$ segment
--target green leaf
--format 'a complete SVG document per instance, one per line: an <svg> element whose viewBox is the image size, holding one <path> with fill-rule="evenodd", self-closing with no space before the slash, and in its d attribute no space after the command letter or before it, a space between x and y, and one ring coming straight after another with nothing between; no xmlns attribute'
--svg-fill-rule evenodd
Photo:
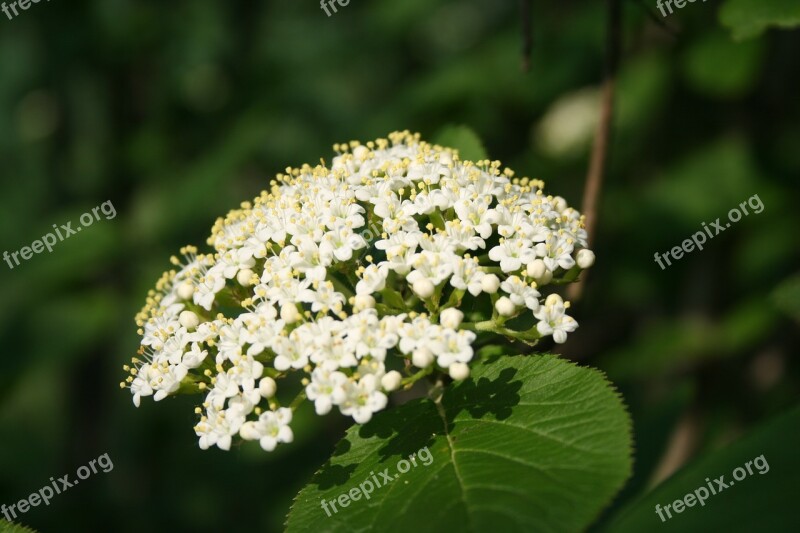
<svg viewBox="0 0 800 533"><path fill-rule="evenodd" d="M769 336L776 327L778 316L765 297L756 297L744 301L714 322L688 317L656 322L644 328L625 346L600 356L598 366L608 373L610 378L618 383L683 372L710 360L743 355L753 346Z"/></svg>
<svg viewBox="0 0 800 533"><path fill-rule="evenodd" d="M736 98L743 96L755 86L759 79L759 74L765 49L765 42L759 39L742 42L733 42L727 34L721 30L708 33L690 44L683 56L682 65L683 74L689 84L700 93L713 97ZM725 65L724 69L718 68L720 64Z"/></svg>
<svg viewBox="0 0 800 533"><path fill-rule="evenodd" d="M771 299L779 309L800 323L800 274L797 274L781 283L771 294Z"/></svg>
<svg viewBox="0 0 800 533"><path fill-rule="evenodd" d="M500 356L474 365L471 378L446 389L440 404L426 399L413 401L391 411L381 412L367 425L351 427L329 461L297 496L288 518L288 532L323 531L576 531L586 528L621 488L631 471L631 423L619 396L599 371L578 366L551 355L537 356ZM367 482L381 481L384 470L393 478L389 486L374 487L368 500L356 493L360 485L369 490ZM322 500L339 502L340 495L352 493L355 501L335 503L337 512L323 510ZM401 460L417 453L416 465L400 476Z"/></svg>
<svg viewBox="0 0 800 533"><path fill-rule="evenodd" d="M462 159L474 161L489 159L482 142L475 132L466 126L458 126L452 125L441 129L434 137L434 144L438 144L442 146L456 149Z"/></svg>
<svg viewBox="0 0 800 533"><path fill-rule="evenodd" d="M690 532L721 531L794 531L797 525L796 496L797 479L800 475L800 456L797 452L797 444L800 440L800 408L795 408L788 413L775 419L721 451L699 459L620 512L605 530L616 533L651 531L667 532L671 531ZM663 523L656 512L656 505L663 507L702 487L707 487L707 477L714 488L718 487L714 480L723 475L728 488L707 497L702 506L697 502L683 509L680 514L671 511L671 519L662 510ZM747 463L763 456L760 460L750 464L750 474L743 476L741 470L736 473L740 480L734 479L734 471L739 468L745 469Z"/></svg>
<svg viewBox="0 0 800 533"><path fill-rule="evenodd" d="M800 25L800 3L796 0L728 0L720 9L719 17L722 24L731 30L734 39L741 40L759 36L767 27L777 27L787 29Z"/></svg>
<svg viewBox="0 0 800 533"><path fill-rule="evenodd" d="M35 533L35 531L27 527L8 522L6 520L0 519L0 533Z"/></svg>

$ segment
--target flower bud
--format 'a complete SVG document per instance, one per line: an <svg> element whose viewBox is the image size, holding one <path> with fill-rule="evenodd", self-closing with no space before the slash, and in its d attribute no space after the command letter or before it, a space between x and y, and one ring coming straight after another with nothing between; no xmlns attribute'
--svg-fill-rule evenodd
<svg viewBox="0 0 800 533"><path fill-rule="evenodd" d="M179 316L179 320L180 324L188 330L195 329L199 324L199 317L195 313L191 311L186 310L181 312Z"/></svg>
<svg viewBox="0 0 800 533"><path fill-rule="evenodd" d="M355 147L352 152L354 157L357 161L361 161L365 160L368 156L370 152L368 148L362 145L358 145L360 146Z"/></svg>
<svg viewBox="0 0 800 533"><path fill-rule="evenodd" d="M399 388L402 379L402 375L396 371L390 371L381 378L381 382L382 388L386 391L393 391Z"/></svg>
<svg viewBox="0 0 800 533"><path fill-rule="evenodd" d="M187 300L191 299L194 293L194 286L189 282L187 281L178 286L177 293L178 297L183 300Z"/></svg>
<svg viewBox="0 0 800 533"><path fill-rule="evenodd" d="M470 370L467 364L459 362L451 364L448 370L449 374L452 379L457 381L461 381L469 377L470 373Z"/></svg>
<svg viewBox="0 0 800 533"><path fill-rule="evenodd" d="M576 261L580 269L588 269L594 264L595 260L595 253L588 249L582 249L577 252Z"/></svg>
<svg viewBox="0 0 800 533"><path fill-rule="evenodd" d="M515 306L509 298L504 296L496 300L495 307L499 315L505 317L509 317L514 315L516 310Z"/></svg>
<svg viewBox="0 0 800 533"><path fill-rule="evenodd" d="M261 435L259 431L255 428L255 422L249 421L243 424L240 429L239 433L242 438L249 441L261 439Z"/></svg>
<svg viewBox="0 0 800 533"><path fill-rule="evenodd" d="M243 286L243 287L247 287L252 285L252 279L254 272L250 269L241 269L238 273L236 278L239 284Z"/></svg>
<svg viewBox="0 0 800 533"><path fill-rule="evenodd" d="M367 309L371 309L375 307L376 303L375 298L368 294L359 294L354 297L353 309L355 313Z"/></svg>
<svg viewBox="0 0 800 533"><path fill-rule="evenodd" d="M288 302L282 305L280 312L281 319L287 324L291 324L297 322L301 317L300 313L299 313L295 304Z"/></svg>
<svg viewBox="0 0 800 533"><path fill-rule="evenodd" d="M541 259L536 259L528 264L526 269L527 275L537 280L543 277L547 271L544 261Z"/></svg>
<svg viewBox="0 0 800 533"><path fill-rule="evenodd" d="M419 368L426 368L432 364L434 358L432 354L425 348L419 348L413 352L412 357L412 361L413 365Z"/></svg>
<svg viewBox="0 0 800 533"><path fill-rule="evenodd" d="M440 324L444 327L452 329L458 329L464 317L464 313L459 310L454 308L449 308L442 311L439 318Z"/></svg>
<svg viewBox="0 0 800 533"><path fill-rule="evenodd" d="M545 305L547 306L551 306L551 307L558 304L563 304L563 300L561 296L558 294L555 293L548 295L545 301Z"/></svg>
<svg viewBox="0 0 800 533"><path fill-rule="evenodd" d="M426 299L431 297L434 293L435 287L431 281L426 278L421 278L413 283L412 288L415 293L421 298Z"/></svg>
<svg viewBox="0 0 800 533"><path fill-rule="evenodd" d="M500 281L498 277L494 274L489 274L481 278L481 287L484 292L490 294L496 293L500 285Z"/></svg>
<svg viewBox="0 0 800 533"><path fill-rule="evenodd" d="M269 377L265 377L260 380L259 385L259 392L262 397L266 399L272 398L275 394L277 389L277 385L274 379Z"/></svg>

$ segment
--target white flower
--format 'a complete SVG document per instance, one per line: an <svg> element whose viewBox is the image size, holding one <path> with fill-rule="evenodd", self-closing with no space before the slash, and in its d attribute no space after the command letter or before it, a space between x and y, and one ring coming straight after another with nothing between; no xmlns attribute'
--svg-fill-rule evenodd
<svg viewBox="0 0 800 533"><path fill-rule="evenodd" d="M318 284L315 291L313 293L313 297L308 299L307 303L311 303L311 312L317 312L321 311L328 312L329 310L340 311L345 300L344 295L336 291L333 284L327 280Z"/></svg>
<svg viewBox="0 0 800 533"><path fill-rule="evenodd" d="M273 343L272 348L276 355L273 365L277 371L285 371L291 368L300 369L308 364L309 358L305 344L299 341L298 335L293 332L291 335L291 339L285 336L277 337Z"/></svg>
<svg viewBox="0 0 800 533"><path fill-rule="evenodd" d="M326 271L326 267L331 265L334 257L333 250L333 246L330 242L326 241L319 243L306 235L296 240L297 250L290 255L291 266L300 272L305 274L307 280L314 281L321 281L325 279Z"/></svg>
<svg viewBox="0 0 800 533"><path fill-rule="evenodd" d="M314 401L316 413L321 416L328 413L333 405L339 405L345 398L344 387L347 378L343 373L336 371L331 372L321 368L317 368L312 373L310 382L306 387L306 393L309 400Z"/></svg>
<svg viewBox="0 0 800 533"><path fill-rule="evenodd" d="M453 274L450 280L451 285L457 289L470 291L468 292L476 297L483 289L482 281L486 275L480 268L478 259L471 257L469 258L458 258L453 270ZM487 285L498 278L494 278L487 280ZM496 292L497 288L492 291L485 292Z"/></svg>
<svg viewBox="0 0 800 533"><path fill-rule="evenodd" d="M493 233L493 224L497 223L498 215L494 209L489 208L491 197L483 196L474 201L462 200L457 201L453 207L460 220L473 229L483 239L488 239Z"/></svg>
<svg viewBox="0 0 800 533"><path fill-rule="evenodd" d="M178 390L183 379L188 374L188 369L182 365L171 365L168 369L159 376L155 383L150 384L156 392L153 397L155 401L159 401Z"/></svg>
<svg viewBox="0 0 800 533"><path fill-rule="evenodd" d="M366 267L361 275L361 279L356 286L356 293L360 295L363 294L369 294L381 291L385 286L386 279L388 274L388 268L385 266L370 265Z"/></svg>
<svg viewBox="0 0 800 533"><path fill-rule="evenodd" d="M225 285L225 279L222 269L217 269L214 267L198 280L193 296L193 300L195 304L199 305L205 309L210 310L214 302L216 294L222 290Z"/></svg>
<svg viewBox="0 0 800 533"><path fill-rule="evenodd" d="M211 409L206 414L195 427L196 434L200 437L199 442L200 448L205 450L212 446L216 445L223 450L229 450L232 442L232 436L238 433L245 420L245 416L237 409L232 410L222 411Z"/></svg>
<svg viewBox="0 0 800 533"><path fill-rule="evenodd" d="M185 352L182 356L181 364L188 369L198 368L205 360L208 354L208 350L203 350L200 344L196 342L193 342L189 351Z"/></svg>
<svg viewBox="0 0 800 533"><path fill-rule="evenodd" d="M441 253L426 250L412 256L412 263L413 269L406 277L407 281L412 285L417 281L421 279L425 279L429 281L434 285L438 285L452 274L453 269L458 257L451 253Z"/></svg>
<svg viewBox="0 0 800 533"><path fill-rule="evenodd" d="M240 394L240 388L237 379L226 372L216 374L214 386L206 396L206 402L218 410L222 409L226 400Z"/></svg>
<svg viewBox="0 0 800 533"><path fill-rule="evenodd" d="M399 331L400 340L399 347L401 353L408 354L420 346L425 346L431 334L436 329L427 318L421 317L417 317L410 323L404 323Z"/></svg>
<svg viewBox="0 0 800 533"><path fill-rule="evenodd" d="M537 330L542 336L553 335L553 340L557 343L564 343L567 338L567 333L573 332L578 326L577 322L571 317L565 314L565 304L558 295L552 294L548 298L549 301L537 311L534 315L539 321L537 324Z"/></svg>
<svg viewBox="0 0 800 533"><path fill-rule="evenodd" d="M503 272L507 273L519 271L522 265L526 265L536 257L534 250L531 247L531 242L525 239L515 238L506 238L498 245L492 248L489 252L489 258L494 261L498 261Z"/></svg>
<svg viewBox="0 0 800 533"><path fill-rule="evenodd" d="M515 306L522 307L526 307L535 312L539 307L539 301L540 293L534 288L528 285L517 276L511 276L501 284L500 288L508 294L510 300Z"/></svg>
<svg viewBox="0 0 800 533"><path fill-rule="evenodd" d="M234 361L238 360L242 355L244 346L248 341L248 331L242 320L238 319L231 324L222 326L219 331L219 339L217 343L218 353L216 360L218 364L227 360Z"/></svg>
<svg viewBox="0 0 800 533"><path fill-rule="evenodd" d="M258 420L245 422L241 427L240 432L241 437L246 440L258 440L261 448L267 451L273 451L276 447L278 443L292 443L294 436L289 424L292 419L292 411L288 408L280 408L275 411L267 411L261 414Z"/></svg>
<svg viewBox="0 0 800 533"><path fill-rule="evenodd" d="M373 413L383 409L387 403L387 398L385 394L378 389L378 383L374 375L368 375L355 382L351 380L347 380L344 385L344 396L342 400L339 404L339 408L342 414L353 417L356 422L363 424L369 421L372 417Z"/></svg>
<svg viewBox="0 0 800 533"><path fill-rule="evenodd" d="M144 364L139 369L136 376L132 381L130 386L133 397L133 402L136 407L140 406L141 397L144 397L153 395L153 390L150 384L150 380L154 377L153 374L159 375L153 370L151 364Z"/></svg>
<svg viewBox="0 0 800 533"><path fill-rule="evenodd" d="M537 255L542 258L548 270L553 271L560 267L566 270L572 268L575 264L575 260L571 255L574 248L573 244L567 239L552 235L543 243L536 244L535 250Z"/></svg>
<svg viewBox="0 0 800 533"><path fill-rule="evenodd" d="M459 250L475 250L479 248L485 248L485 240L479 236L475 235L475 229L469 225L463 224L456 219L455 221L447 221L445 225L445 235L451 248L456 248Z"/></svg>
<svg viewBox="0 0 800 533"><path fill-rule="evenodd" d="M323 238L325 242L329 244L333 252L334 257L339 261L346 261L351 259L354 251L365 247L367 243L363 237L354 233L351 227L344 224L341 224L325 234Z"/></svg>
<svg viewBox="0 0 800 533"><path fill-rule="evenodd" d="M236 277L241 270L248 270L256 264L252 253L248 253L237 251L228 251L220 255L219 262L212 269L216 275L217 271L221 270L225 278L230 279Z"/></svg>
<svg viewBox="0 0 800 533"><path fill-rule="evenodd" d="M527 340L532 318L539 333L562 343L578 324L564 312L569 306L552 293L540 304L542 287L552 282L563 282L572 267L591 267L595 256L587 247L583 217L561 197L545 194L541 180L519 179L497 162L460 160L453 151L422 142L417 135L403 132L362 145L356 142L338 145L331 164L303 165L274 177L258 197L216 220L208 240L212 253L203 254L186 245L148 294L144 308L135 316L141 343L122 388L129 388L136 406L148 395L157 401L195 387L205 394L196 431L202 448L213 446L229 449L235 436L258 441L266 451L292 439L290 410L280 406L275 393L289 394L298 380L320 416L335 407L361 424L387 405L387 393L430 374L461 380L468 378L476 334L470 330L480 325L481 336L503 342L509 330L524 327ZM303 401L299 391L292 404ZM288 388L278 383L289 378Z"/></svg>
<svg viewBox="0 0 800 533"><path fill-rule="evenodd" d="M473 358L473 350L471 344L476 338L475 333L463 330L457 331L447 328L442 328L439 335L432 339L431 349L432 353L436 354L438 366L446 369L455 362L467 363Z"/></svg>

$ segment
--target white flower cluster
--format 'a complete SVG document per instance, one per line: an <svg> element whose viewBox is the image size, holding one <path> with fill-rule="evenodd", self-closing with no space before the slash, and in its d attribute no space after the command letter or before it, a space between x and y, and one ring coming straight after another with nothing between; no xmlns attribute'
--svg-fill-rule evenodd
<svg viewBox="0 0 800 533"><path fill-rule="evenodd" d="M129 388L138 407L141 397L152 395L156 401L180 392L205 393L196 430L201 448L230 448L234 436L257 441L267 451L292 440L291 413L306 397L314 403L317 414L327 414L333 407L362 424L387 405L387 393L433 374L459 380L467 378L477 336L511 339L532 344L544 335L562 343L578 324L564 312L570 306L555 293L542 297L542 286L570 281L594 262L580 215L560 197L544 196L542 181L516 178L496 161L462 162L455 151L421 142L418 136L403 131L364 145L354 142L333 147L338 153L330 166L291 168L271 182L271 189L216 222L208 242L215 252L201 255L193 246L181 250L184 259L172 258L175 269L165 272L137 317L142 344L123 386ZM288 378L278 394L278 381L299 372L301 384Z"/></svg>

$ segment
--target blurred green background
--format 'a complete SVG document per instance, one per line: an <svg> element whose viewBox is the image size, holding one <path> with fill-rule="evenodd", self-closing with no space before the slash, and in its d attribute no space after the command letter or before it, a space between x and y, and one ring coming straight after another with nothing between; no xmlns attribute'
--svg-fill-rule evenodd
<svg viewBox="0 0 800 533"><path fill-rule="evenodd" d="M43 531L161 531L280 530L293 497L329 455L348 424L342 416L318 418L303 410L294 424L298 442L266 455L256 445L201 452L192 429L194 397L143 403L138 411L118 385L137 346L133 317L173 253L185 243L203 245L214 219L256 194L285 166L330 159L333 142L380 137L396 129L412 129L429 139L449 124L466 124L482 138L489 153L523 175L545 179L549 191L580 207L603 70L605 3L595 1L533 2L531 70L522 72L519 2L490 0L355 0L328 18L314 1L87 1L36 3L11 21L0 13L0 250L15 251L110 198L118 217L103 221L12 270L0 262L0 503L13 503L106 452L116 466L23 516L22 522ZM800 174L800 31L769 29L746 13L748 0L689 4L663 20L652 2L623 1L623 46L610 165L602 195L594 268L574 313L582 326L559 353L603 370L619 386L633 415L636 438L635 474L614 504L616 509L693 458L719 448L797 403L800 382L797 354L800 292L798 182ZM757 193L765 206L662 272L652 259Z"/></svg>

